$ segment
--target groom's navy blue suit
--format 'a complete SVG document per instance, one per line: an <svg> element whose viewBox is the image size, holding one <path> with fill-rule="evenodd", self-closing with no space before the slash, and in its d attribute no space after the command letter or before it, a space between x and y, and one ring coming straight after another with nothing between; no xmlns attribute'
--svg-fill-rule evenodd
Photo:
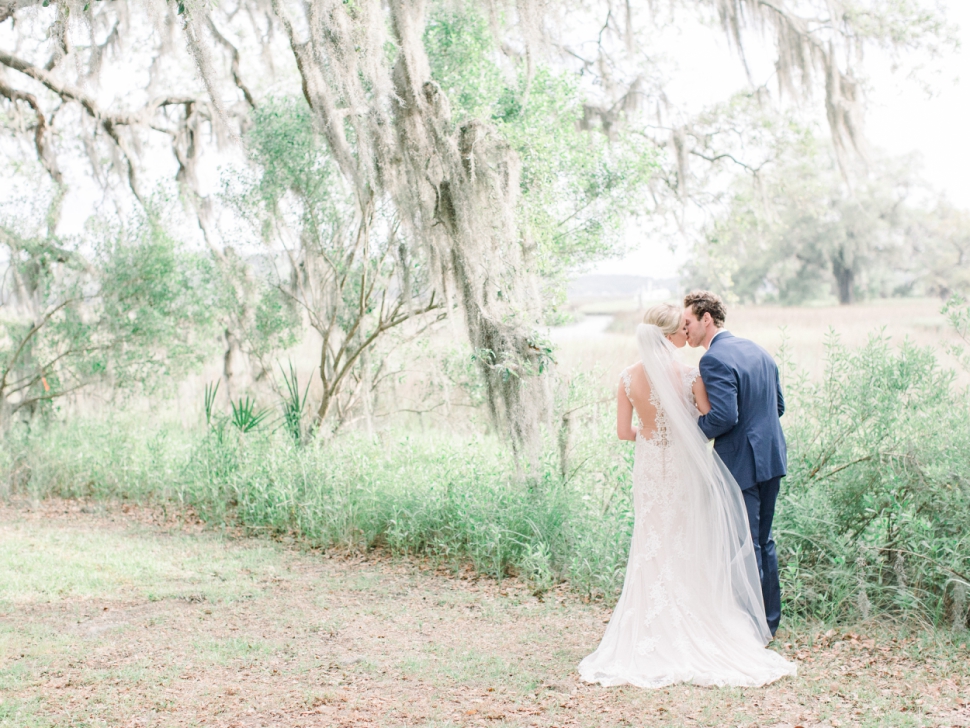
<svg viewBox="0 0 970 728"><path fill-rule="evenodd" d="M781 604L776 548L770 531L781 479L787 472L787 451L780 420L785 408L777 367L773 359L764 349L753 342L722 331L714 337L707 352L700 360L700 373L711 403L711 411L697 422L706 436L714 439L714 449L738 482L744 497L760 574L768 625L773 635L779 625Z"/></svg>

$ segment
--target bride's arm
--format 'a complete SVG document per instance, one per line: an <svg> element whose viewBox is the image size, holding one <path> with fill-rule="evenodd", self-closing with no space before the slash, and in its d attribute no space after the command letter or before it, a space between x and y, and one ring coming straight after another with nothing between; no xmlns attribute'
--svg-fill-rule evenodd
<svg viewBox="0 0 970 728"><path fill-rule="evenodd" d="M697 409L701 415L705 415L709 413L711 409L710 403L706 388L701 377L697 376L693 384L692 389Z"/></svg>
<svg viewBox="0 0 970 728"><path fill-rule="evenodd" d="M632 441L636 441L637 430L632 426L633 414L633 406L625 392L622 380L618 386L617 399L617 435L620 440Z"/></svg>

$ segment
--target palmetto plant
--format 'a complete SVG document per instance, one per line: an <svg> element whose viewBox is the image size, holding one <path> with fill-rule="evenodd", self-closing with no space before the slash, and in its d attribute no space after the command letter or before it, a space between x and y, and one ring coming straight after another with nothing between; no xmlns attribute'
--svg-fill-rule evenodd
<svg viewBox="0 0 970 728"><path fill-rule="evenodd" d="M256 429L270 414L270 410L264 409L257 409L255 399L247 396L236 401L231 401L232 414L231 422L241 433L246 433Z"/></svg>
<svg viewBox="0 0 970 728"><path fill-rule="evenodd" d="M217 379L215 382L206 384L204 396L204 408L207 427L212 427L212 420L214 412L214 405L219 386L219 382Z"/></svg>
<svg viewBox="0 0 970 728"><path fill-rule="evenodd" d="M301 395L297 374L291 360L288 364L289 370L288 374L280 365L286 388L286 395L281 398L281 404L284 428L293 438L297 443L301 442L303 437L303 428L302 423L304 410L306 406L310 382L308 381Z"/></svg>

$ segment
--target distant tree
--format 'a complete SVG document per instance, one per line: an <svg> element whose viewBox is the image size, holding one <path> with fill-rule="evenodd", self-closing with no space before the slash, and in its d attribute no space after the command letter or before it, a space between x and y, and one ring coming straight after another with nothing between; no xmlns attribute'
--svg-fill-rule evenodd
<svg viewBox="0 0 970 728"><path fill-rule="evenodd" d="M915 181L904 162L874 162L868 173L859 173L847 182L838 169L833 155L824 149L805 148L754 177L740 176L724 213L715 219L703 240L696 245L686 271L690 285L715 289L743 301L776 301L790 305L834 295L841 304L850 304L861 297L886 296L908 291L919 274L910 255L908 228L912 211L908 198Z"/></svg>
<svg viewBox="0 0 970 728"><path fill-rule="evenodd" d="M915 211L910 217L908 233L915 260L920 262L919 278L914 283L914 287L924 293L946 299L953 295L968 296L970 292L970 213L955 207L945 199L941 199L932 208Z"/></svg>

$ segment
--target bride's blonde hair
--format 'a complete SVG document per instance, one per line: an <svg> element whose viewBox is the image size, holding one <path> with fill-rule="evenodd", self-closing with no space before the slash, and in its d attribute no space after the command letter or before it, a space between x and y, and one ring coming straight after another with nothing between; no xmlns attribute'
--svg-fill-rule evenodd
<svg viewBox="0 0 970 728"><path fill-rule="evenodd" d="M643 319L643 323L655 325L659 328L665 336L674 334L681 328L683 319L683 310L671 304L665 303L661 303L649 308L646 312Z"/></svg>

